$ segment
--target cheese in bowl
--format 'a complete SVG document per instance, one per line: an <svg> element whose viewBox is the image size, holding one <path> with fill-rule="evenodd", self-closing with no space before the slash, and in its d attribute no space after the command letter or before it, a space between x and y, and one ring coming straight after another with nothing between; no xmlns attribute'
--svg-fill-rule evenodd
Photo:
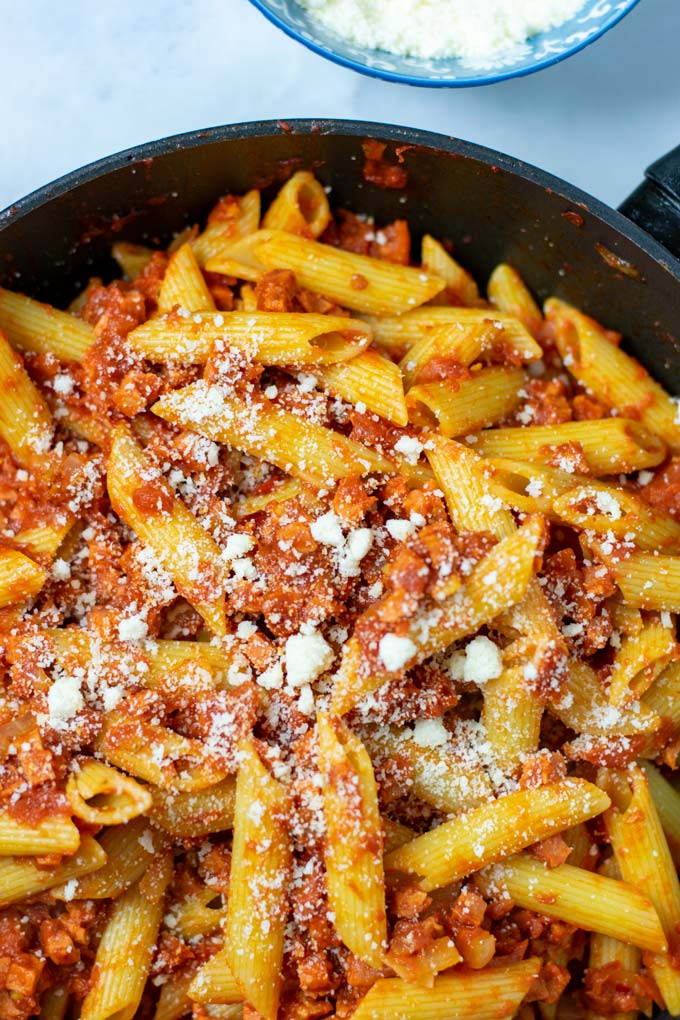
<svg viewBox="0 0 680 1020"><path fill-rule="evenodd" d="M584 0L478 0L474 3L464 0L301 0L301 4L329 30L360 46L392 53L423 58L457 57L468 63L479 63L521 47L534 35L557 27L575 15L584 6Z"/></svg>

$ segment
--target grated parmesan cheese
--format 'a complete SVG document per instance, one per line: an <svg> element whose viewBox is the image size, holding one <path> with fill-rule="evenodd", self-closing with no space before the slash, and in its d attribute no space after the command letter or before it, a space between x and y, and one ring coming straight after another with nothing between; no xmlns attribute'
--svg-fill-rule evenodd
<svg viewBox="0 0 680 1020"><path fill-rule="evenodd" d="M466 647L463 680L482 686L489 680L499 677L502 670L502 661L499 649L488 637L481 635L472 640Z"/></svg>
<svg viewBox="0 0 680 1020"><path fill-rule="evenodd" d="M531 36L559 25L575 14L583 5L583 0L479 0L474 5L465 0L301 0L302 5L330 30L361 46L425 58L456 56L471 64L487 61L500 53L523 45Z"/></svg>
<svg viewBox="0 0 680 1020"><path fill-rule="evenodd" d="M393 634L386 634L380 639L379 648L379 658L388 670L399 670L415 655L417 648L414 642L409 637L403 637Z"/></svg>
<svg viewBox="0 0 680 1020"><path fill-rule="evenodd" d="M298 687L308 684L331 666L335 656L332 648L319 633L293 635L286 640L285 655L286 674L288 682L291 686Z"/></svg>
<svg viewBox="0 0 680 1020"><path fill-rule="evenodd" d="M442 722L441 718L433 718L431 719L419 719L415 722L412 739L418 746L432 748L442 746L448 743L451 735Z"/></svg>

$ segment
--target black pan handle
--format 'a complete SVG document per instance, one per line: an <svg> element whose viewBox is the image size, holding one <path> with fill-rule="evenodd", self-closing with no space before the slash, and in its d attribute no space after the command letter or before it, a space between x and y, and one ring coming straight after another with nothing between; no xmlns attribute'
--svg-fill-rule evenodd
<svg viewBox="0 0 680 1020"><path fill-rule="evenodd" d="M679 146L652 164L645 172L645 181L620 205L620 211L645 230L668 249L674 255L680 259L680 146Z"/></svg>

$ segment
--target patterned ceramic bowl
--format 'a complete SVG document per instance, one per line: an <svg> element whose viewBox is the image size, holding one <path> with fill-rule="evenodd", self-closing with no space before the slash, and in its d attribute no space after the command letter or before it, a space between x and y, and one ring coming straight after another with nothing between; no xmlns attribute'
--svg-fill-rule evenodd
<svg viewBox="0 0 680 1020"><path fill-rule="evenodd" d="M315 52L339 64L370 76L405 84L434 87L460 87L490 84L510 78L523 76L552 65L572 55L602 36L636 6L639 0L585 0L581 11L557 28L535 36L524 45L507 52L487 63L471 65L454 58L424 59L364 48L344 39L328 30L295 0L250 0L276 26Z"/></svg>

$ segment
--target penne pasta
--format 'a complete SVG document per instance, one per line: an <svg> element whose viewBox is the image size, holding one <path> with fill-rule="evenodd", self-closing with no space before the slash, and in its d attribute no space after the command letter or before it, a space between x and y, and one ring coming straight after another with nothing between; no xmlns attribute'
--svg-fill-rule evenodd
<svg viewBox="0 0 680 1020"><path fill-rule="evenodd" d="M474 439L475 451L486 457L501 457L522 460L534 458L540 461L555 459L557 464L570 464L568 448L564 444L578 444L593 475L604 475L632 472L655 466L663 460L666 452L664 442L635 421L619 418L604 418L599 420L567 422L562 425L491 429L477 434Z"/></svg>
<svg viewBox="0 0 680 1020"><path fill-rule="evenodd" d="M81 319L20 294L0 288L0 328L12 345L22 351L51 355L64 361L81 361L96 339L91 327Z"/></svg>
<svg viewBox="0 0 680 1020"><path fill-rule="evenodd" d="M279 231L272 231L271 236L256 247L255 255L268 269L287 268L293 271L299 284L316 291L352 310L375 315L392 315L407 311L429 300L444 288L444 281L439 277L419 269L388 262L357 254Z"/></svg>
<svg viewBox="0 0 680 1020"><path fill-rule="evenodd" d="M496 759L505 770L512 771L526 756L538 750L543 709L542 703L529 688L525 679L523 667L513 666L503 670L499 677L489 679L483 687L483 712L482 717L488 738Z"/></svg>
<svg viewBox="0 0 680 1020"><path fill-rule="evenodd" d="M0 330L0 382L3 398L0 404L0 436L7 444L15 460L25 468L48 471L53 433L53 422L48 406L27 373L22 360L12 348Z"/></svg>
<svg viewBox="0 0 680 1020"><path fill-rule="evenodd" d="M376 785L371 761L361 742L340 720L321 712L317 719L320 770L324 780L324 814L326 826L325 866L329 905L335 916L335 928L345 945L359 958L375 968L380 968L387 945L387 935L382 848L382 835Z"/></svg>
<svg viewBox="0 0 680 1020"><path fill-rule="evenodd" d="M78 848L81 840L80 833L70 818L62 814L47 815L35 824L20 820L5 809L0 812L0 856L15 855L23 855L73 854Z"/></svg>
<svg viewBox="0 0 680 1020"><path fill-rule="evenodd" d="M626 408L634 408L644 426L663 440L674 453L680 452L680 424L678 420L678 405L658 383L654 381L639 363L619 348L596 322L562 301L553 298L546 302L545 310L548 321L553 325L556 343L568 370L606 406L620 408L624 413Z"/></svg>
<svg viewBox="0 0 680 1020"><path fill-rule="evenodd" d="M72 877L65 884L53 889L51 894L58 899L114 899L141 879L150 864L161 841L153 833L146 820L137 818L127 823L110 827L102 832L94 845L101 851L97 867L79 875L75 881Z"/></svg>
<svg viewBox="0 0 680 1020"><path fill-rule="evenodd" d="M117 426L112 436L108 462L107 484L112 504L120 516L135 532L143 543L152 549L160 564L172 577L178 590L200 613L215 634L225 634L224 595L219 583L224 566L218 546L194 516L175 495L170 485L148 459L125 426Z"/></svg>
<svg viewBox="0 0 680 1020"><path fill-rule="evenodd" d="M659 916L668 946L668 953L664 948L642 947L653 949L654 955L646 962L671 1014L680 1012L680 969L677 965L678 934L680 930L680 883L658 813L651 796L648 780L641 768L628 773L633 795L625 812L614 809L607 815L607 827L618 866L624 879L639 888L650 900Z"/></svg>
<svg viewBox="0 0 680 1020"><path fill-rule="evenodd" d="M456 758L452 746L432 747L423 747L415 741L413 731L408 729L396 733L383 728L378 733L366 735L366 744L373 757L379 760L393 758L398 760L402 769L407 769L409 788L416 797L439 810L449 813L459 812L474 806L490 796L492 788L488 777L482 767L473 768L465 761Z"/></svg>
<svg viewBox="0 0 680 1020"><path fill-rule="evenodd" d="M421 261L424 268L429 272L439 277L445 281L447 290L453 292L463 305L474 306L480 304L480 296L478 287L474 279L445 249L441 243L427 233L423 238L421 252Z"/></svg>
<svg viewBox="0 0 680 1020"><path fill-rule="evenodd" d="M228 247L258 231L261 212L261 202L259 190L252 190L235 199L236 215L225 219L217 218L207 226L205 230L196 237L192 244L197 261L202 268L208 268L207 263L221 254Z"/></svg>
<svg viewBox="0 0 680 1020"><path fill-rule="evenodd" d="M566 676L559 696L552 701L550 707L551 713L576 732L613 737L630 737L655 733L661 725L660 715L649 705L641 702L628 707L624 705L616 708L612 705L594 670L587 664L574 658L568 661Z"/></svg>
<svg viewBox="0 0 680 1020"><path fill-rule="evenodd" d="M258 229L241 237L233 238L227 238L218 244L215 251L205 262L205 267L207 271L234 277L256 283L266 271L266 267L257 256L256 250L263 243L271 238L272 234L271 230ZM213 228L208 227L206 234Z"/></svg>
<svg viewBox="0 0 680 1020"><path fill-rule="evenodd" d="M658 621L650 620L637 635L625 637L616 653L610 676L609 700L615 707L638 699L653 682L655 678L678 653L674 627L664 625Z"/></svg>
<svg viewBox="0 0 680 1020"><path fill-rule="evenodd" d="M138 816L148 812L152 802L151 793L135 780L121 772L94 759L79 763L79 768L69 777L66 787L66 793L75 816L93 825L112 825L123 824Z"/></svg>
<svg viewBox="0 0 680 1020"><path fill-rule="evenodd" d="M380 978L363 998L353 1015L358 1020L436 1020L445 1016L449 1020L497 1020L514 1016L540 969L540 960L531 958L517 963L502 964L480 972L456 972L442 975L436 979L432 988L421 987L393 978Z"/></svg>
<svg viewBox="0 0 680 1020"><path fill-rule="evenodd" d="M243 994L239 983L234 976L230 968L228 948L224 948L206 962L193 979L189 987L189 994L192 1000L202 1003L238 1003L243 1001Z"/></svg>
<svg viewBox="0 0 680 1020"><path fill-rule="evenodd" d="M496 267L491 275L487 287L487 294L492 305L500 311L513 316L523 323L533 337L540 337L543 324L543 316L539 308L518 272L511 265L504 263Z"/></svg>
<svg viewBox="0 0 680 1020"><path fill-rule="evenodd" d="M131 281L137 277L145 268L153 256L153 249L142 245L128 242L116 242L111 249L111 254L119 266L126 280Z"/></svg>
<svg viewBox="0 0 680 1020"><path fill-rule="evenodd" d="M583 780L567 779L531 790L519 790L482 805L438 826L388 855L385 860L385 869L407 872L417 876L421 887L427 891L439 888L461 879L554 833L598 815L609 806L609 798L595 786Z"/></svg>
<svg viewBox="0 0 680 1020"><path fill-rule="evenodd" d="M172 875L172 857L167 854L158 855L141 880L117 899L98 946L91 985L81 1007L81 1020L132 1020L140 1003L149 970L163 912L164 893Z"/></svg>
<svg viewBox="0 0 680 1020"><path fill-rule="evenodd" d="M669 848L676 866L680 860L680 792L666 779L652 762L644 761L640 763L647 779L650 794L665 833Z"/></svg>
<svg viewBox="0 0 680 1020"><path fill-rule="evenodd" d="M674 552L680 550L680 526L671 516L657 510L653 510L638 497L617 487L598 482L584 480L584 484L572 486L562 495L558 495L551 500L551 512L556 518L576 528L592 531L605 536L614 535L618 540L633 541L641 549ZM557 486L561 483L557 481L553 484Z"/></svg>
<svg viewBox="0 0 680 1020"><path fill-rule="evenodd" d="M680 556L656 555L652 553L635 552L626 559L618 563L612 563L611 568L624 599L629 605L647 610L663 610L675 612L680 611Z"/></svg>
<svg viewBox="0 0 680 1020"><path fill-rule="evenodd" d="M166 269L158 298L158 311L162 314L168 313L174 308L181 308L184 312L197 313L214 309L215 304L202 273L193 248L190 243L185 242L173 254Z"/></svg>
<svg viewBox="0 0 680 1020"><path fill-rule="evenodd" d="M549 868L525 852L486 870L475 879L489 895L504 894L511 897L516 905L610 937L652 952L663 952L667 943L657 913L649 899L634 885L567 864Z"/></svg>
<svg viewBox="0 0 680 1020"><path fill-rule="evenodd" d="M397 473L393 462L370 448L314 423L282 410L267 400L248 405L225 395L219 388L199 382L160 400L154 407L154 412L167 421L192 429L202 435L255 456L260 456L303 481L320 486L339 478L379 471Z"/></svg>
<svg viewBox="0 0 680 1020"><path fill-rule="evenodd" d="M5 547L0 549L0 608L11 605L16 605L38 594L47 580L46 572L36 563L27 556L15 549Z"/></svg>
<svg viewBox="0 0 680 1020"><path fill-rule="evenodd" d="M50 559L54 557L73 526L73 520L67 516L62 523L56 522L28 528L16 534L15 541L24 549L37 558L46 557Z"/></svg>
<svg viewBox="0 0 680 1020"><path fill-rule="evenodd" d="M492 425L508 415L517 407L521 399L519 393L527 377L521 369L491 367L477 372L470 379L446 380L412 386L406 396L406 404L411 422L415 425L432 429L438 428L441 434L449 438L467 434Z"/></svg>
<svg viewBox="0 0 680 1020"><path fill-rule="evenodd" d="M286 181L269 207L263 219L263 228L286 231L306 237L317 238L323 233L332 218L327 196L321 183L308 171L299 171Z"/></svg>
<svg viewBox="0 0 680 1020"><path fill-rule="evenodd" d="M106 862L106 853L90 835L84 835L76 850L54 867L48 869L41 867L34 861L23 855L25 849L21 849L22 857L0 857L0 908L76 880L82 876L101 868Z"/></svg>
<svg viewBox="0 0 680 1020"><path fill-rule="evenodd" d="M229 896L224 930L226 959L246 999L267 1020L276 1020L281 984L281 970L287 914L287 887L291 865L291 847L286 825L287 795L281 784L270 776L251 742L243 744L236 788L234 834ZM257 799L253 801L252 790L257 790Z"/></svg>
<svg viewBox="0 0 680 1020"><path fill-rule="evenodd" d="M149 812L150 817L155 824L176 837L183 838L194 836L205 836L211 833L232 829L234 814L235 786L233 777L227 777L222 781L198 790L178 791L174 789L155 788L152 793L152 806Z"/></svg>
<svg viewBox="0 0 680 1020"><path fill-rule="evenodd" d="M314 369L314 373L322 388L356 406L361 406L398 426L408 425L408 413L400 370L397 365L371 348L363 351L349 360Z"/></svg>
<svg viewBox="0 0 680 1020"><path fill-rule="evenodd" d="M175 313L150 320L129 333L129 343L146 358L153 361L206 362L216 344L218 350L241 352L245 356L269 365L332 365L355 357L371 342L371 328L361 321L337 316L316 315L308 313L260 312L199 312L190 316Z"/></svg>
<svg viewBox="0 0 680 1020"><path fill-rule="evenodd" d="M402 364L410 365L411 351L415 349L415 358L422 357L415 345L426 342L427 337L438 330L434 347L442 355L447 354L463 365L471 365L483 353L505 344L520 361L534 361L542 358L542 350L521 322L513 316L487 309L429 306L393 316L379 312L380 318L370 319L376 344L403 359Z"/></svg>

